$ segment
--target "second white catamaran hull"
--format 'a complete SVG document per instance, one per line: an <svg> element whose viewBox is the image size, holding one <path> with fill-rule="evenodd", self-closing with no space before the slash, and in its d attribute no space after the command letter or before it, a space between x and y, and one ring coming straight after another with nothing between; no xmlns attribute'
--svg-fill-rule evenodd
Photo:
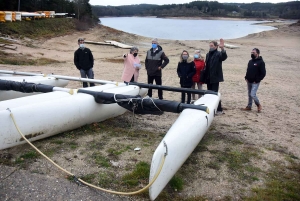
<svg viewBox="0 0 300 201"><path fill-rule="evenodd" d="M81 126L95 122L99 122L125 113L126 109L120 107L117 103L111 104L102 104L96 103L93 96L83 93L78 93L73 95L63 92L50 92L50 93L21 98L9 101L4 101L0 102L0 150L25 143L16 128L10 116L10 111L12 112L20 129L27 138L31 141L42 139L56 134L75 129ZM109 85L98 86L84 89L96 91L137 96L142 90L144 95L146 91L136 86L118 86L109 84ZM41 96L43 96L50 96L49 101ZM25 100L29 98L29 101Z"/></svg>
<svg viewBox="0 0 300 201"><path fill-rule="evenodd" d="M150 199L153 200L158 196L163 189L183 164L199 143L211 124L220 99L220 93L219 96L207 94L195 102L195 105L203 105L208 107L210 112L209 114L203 111L191 109L186 109L182 111L178 118L169 130L161 142L158 146L152 158L152 162L150 172L150 180L152 180L158 169L163 156L166 150L165 145L166 143L167 147L167 156L163 168L160 173L160 174L156 180L152 185L149 190Z"/></svg>
<svg viewBox="0 0 300 201"><path fill-rule="evenodd" d="M32 83L49 85L57 87L65 87L69 82L68 80L58 79L57 79L53 77L33 76L0 76L0 80L6 80L18 82L25 82ZM40 93L24 93L16 91L1 91L0 89L0 101L8 100L22 97L34 95L38 94Z"/></svg>

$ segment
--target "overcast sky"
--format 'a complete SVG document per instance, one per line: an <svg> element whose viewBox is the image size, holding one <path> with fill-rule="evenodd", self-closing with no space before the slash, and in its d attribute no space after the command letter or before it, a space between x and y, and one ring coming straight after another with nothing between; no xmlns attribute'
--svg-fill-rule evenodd
<svg viewBox="0 0 300 201"><path fill-rule="evenodd" d="M108 6L106 5L116 6L123 5L140 4L144 3L149 4L155 4L159 5L166 4L179 4L192 2L193 1L185 0L91 0L88 2L92 5L101 5ZM274 3L285 2L292 1L290 0L261 0L263 1L255 0L219 0L218 2L222 3L227 2L243 3L260 2L267 2Z"/></svg>

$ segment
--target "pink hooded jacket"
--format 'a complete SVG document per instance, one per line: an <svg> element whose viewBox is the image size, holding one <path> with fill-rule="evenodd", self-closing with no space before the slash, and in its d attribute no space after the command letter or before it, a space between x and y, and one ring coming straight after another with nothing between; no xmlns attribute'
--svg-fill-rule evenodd
<svg viewBox="0 0 300 201"><path fill-rule="evenodd" d="M138 56L134 57L133 54L127 54L125 58L124 59L124 67L123 71L122 78L121 78L123 81L130 82L131 79L134 74L134 81L137 82L138 80L139 73L139 69L141 68L140 60Z"/></svg>

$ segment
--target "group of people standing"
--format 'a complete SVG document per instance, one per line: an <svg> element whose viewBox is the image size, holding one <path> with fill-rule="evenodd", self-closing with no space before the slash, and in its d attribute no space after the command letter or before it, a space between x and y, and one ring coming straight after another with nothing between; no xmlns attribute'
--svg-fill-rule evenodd
<svg viewBox="0 0 300 201"><path fill-rule="evenodd" d="M180 84L182 88L190 88L202 90L202 86L205 82L207 85L207 90L211 90L217 92L219 91L219 83L224 81L223 75L222 64L227 58L227 54L224 48L224 40L220 38L220 42L212 41L209 44L209 51L206 55L205 60L200 50L195 50L193 57L189 55L188 51L183 50L180 56L177 68L177 73L180 80ZM251 110L253 101L258 106L258 112L260 112L262 108L260 103L256 95L260 81L266 76L265 64L260 54L259 49L254 48L251 53L251 60L249 61L245 79L248 86L248 105L241 109L246 111ZM155 37L152 41L152 45L151 49L147 51L145 62L145 66L147 73L147 78L148 84L153 84L154 80L157 85L162 85L162 70L166 67L169 62L169 60L162 48L158 43L158 41ZM78 41L79 48L75 51L74 58L74 63L80 72L82 78L87 78L94 79L93 67L94 63L93 55L89 49L84 46L84 41L81 37ZM129 54L123 54L124 62L124 69L122 75L122 79L125 83L130 82L138 82L139 72L141 68L141 63L138 54L139 49L136 47L131 47ZM189 104L195 100L195 94L181 92L181 102ZM217 114L224 114L221 102L220 100L217 110ZM163 100L163 92L160 88L158 91L158 98ZM152 89L148 89L148 96L152 98ZM83 87L87 87L87 83L83 82ZM94 84L90 82L90 86L94 86ZM221 51L217 51L219 47ZM201 98L199 94L197 98ZM202 76L201 73L205 73Z"/></svg>
<svg viewBox="0 0 300 201"><path fill-rule="evenodd" d="M190 58L189 54L185 49L181 54L177 69L177 73L180 79L180 83L181 87L186 88L193 88L197 85L200 90L202 89L202 84L207 83L207 89L213 91L218 92L219 88L219 83L224 81L223 76L222 66L222 62L227 59L227 55L224 49L224 40L221 38L219 46L216 41L211 41L209 44L209 52L207 53L205 61L199 50L196 50L194 54L193 59ZM221 105L221 100L218 106L217 113L224 114L223 109ZM187 104L191 104L191 93L187 93ZM186 94L182 93L181 101L184 103ZM216 50L220 46L221 51ZM203 77L203 80L200 80L200 77ZM193 99L195 100L195 95L193 95ZM201 73L205 74L201 76Z"/></svg>

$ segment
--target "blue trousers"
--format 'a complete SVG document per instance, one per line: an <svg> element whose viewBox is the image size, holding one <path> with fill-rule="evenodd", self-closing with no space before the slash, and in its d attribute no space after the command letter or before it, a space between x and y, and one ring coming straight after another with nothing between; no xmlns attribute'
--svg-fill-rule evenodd
<svg viewBox="0 0 300 201"><path fill-rule="evenodd" d="M257 106L261 104L260 103L258 97L256 95L260 83L251 83L247 82L248 90L248 107L252 108L250 107L252 107L253 100L254 102Z"/></svg>

